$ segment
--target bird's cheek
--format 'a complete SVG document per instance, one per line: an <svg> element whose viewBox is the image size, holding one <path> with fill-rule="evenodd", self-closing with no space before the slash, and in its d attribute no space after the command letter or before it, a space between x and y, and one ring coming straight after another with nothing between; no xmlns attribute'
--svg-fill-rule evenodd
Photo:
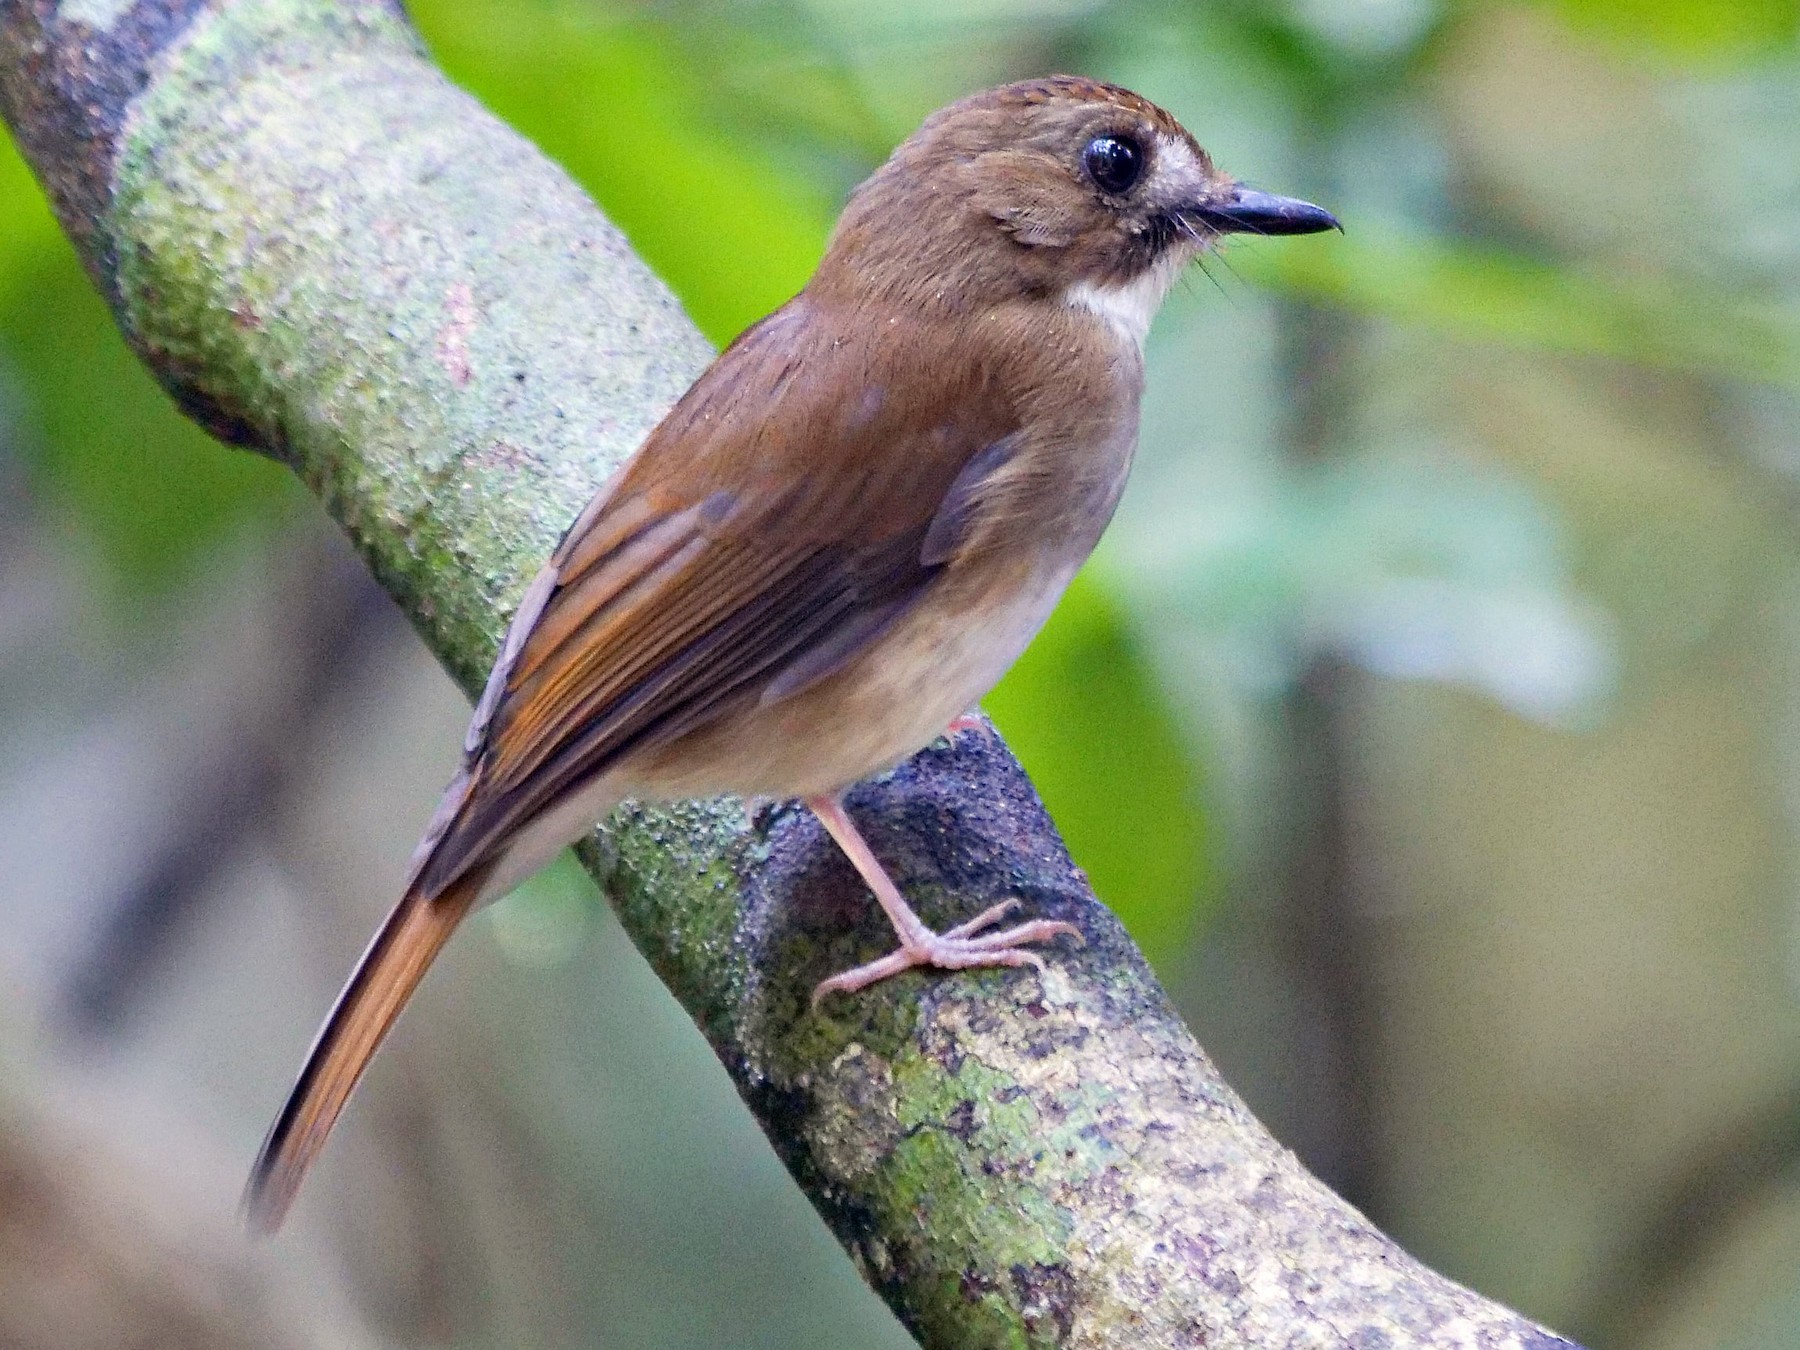
<svg viewBox="0 0 1800 1350"><path fill-rule="evenodd" d="M1002 226L1017 243L1034 248L1067 248L1079 238L1079 228L1067 212L1047 203L1016 203L1000 211L997 216Z"/></svg>

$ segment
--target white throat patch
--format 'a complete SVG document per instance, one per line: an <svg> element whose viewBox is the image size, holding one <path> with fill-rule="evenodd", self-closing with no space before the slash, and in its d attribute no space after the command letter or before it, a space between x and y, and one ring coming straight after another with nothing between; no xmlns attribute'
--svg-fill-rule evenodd
<svg viewBox="0 0 1800 1350"><path fill-rule="evenodd" d="M1071 308L1086 310L1106 321L1118 335L1141 349L1155 315L1186 258L1182 251L1172 250L1133 281L1116 285L1106 285L1085 281L1073 285L1065 292L1064 303Z"/></svg>

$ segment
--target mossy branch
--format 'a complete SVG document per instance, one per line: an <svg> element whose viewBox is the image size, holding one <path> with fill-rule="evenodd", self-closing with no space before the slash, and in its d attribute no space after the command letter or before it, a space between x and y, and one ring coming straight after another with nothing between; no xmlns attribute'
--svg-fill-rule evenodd
<svg viewBox="0 0 1800 1350"><path fill-rule="evenodd" d="M397 6L366 0L0 0L0 105L126 336L184 408L226 439L282 458L315 490L465 689L478 688L517 596L568 523L711 355L664 288L570 180L435 71ZM1121 928L1076 872L1018 766L995 740L966 734L854 793L851 805L931 920L942 922L1011 895L1083 929L1086 947L1053 952L1049 971L909 976L811 1013L806 993L824 973L884 948L889 936L857 880L806 813L723 801L621 811L583 852L637 943L701 1026L787 1165L870 1280L923 1343L937 1347L1287 1345L1550 1347L1569 1344L1418 1265L1310 1176L1266 1134L1214 1072Z"/></svg>

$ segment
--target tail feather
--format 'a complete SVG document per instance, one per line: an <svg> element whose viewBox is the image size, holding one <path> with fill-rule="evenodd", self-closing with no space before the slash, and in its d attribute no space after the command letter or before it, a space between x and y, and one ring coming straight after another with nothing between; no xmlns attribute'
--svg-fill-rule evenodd
<svg viewBox="0 0 1800 1350"><path fill-rule="evenodd" d="M429 899L413 884L378 931L322 1027L284 1107L274 1121L249 1178L242 1205L251 1230L265 1235L280 1227L302 1183L369 1062L442 947L480 897L484 868Z"/></svg>

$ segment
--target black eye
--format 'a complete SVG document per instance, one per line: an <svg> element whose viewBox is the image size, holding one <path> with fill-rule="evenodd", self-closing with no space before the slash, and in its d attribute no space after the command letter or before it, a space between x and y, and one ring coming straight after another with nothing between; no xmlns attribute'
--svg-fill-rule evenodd
<svg viewBox="0 0 1800 1350"><path fill-rule="evenodd" d="M1091 140L1083 151L1082 162L1087 174L1102 191L1112 195L1124 195L1136 184L1143 170L1144 154L1138 143L1129 137L1114 135L1104 135Z"/></svg>

